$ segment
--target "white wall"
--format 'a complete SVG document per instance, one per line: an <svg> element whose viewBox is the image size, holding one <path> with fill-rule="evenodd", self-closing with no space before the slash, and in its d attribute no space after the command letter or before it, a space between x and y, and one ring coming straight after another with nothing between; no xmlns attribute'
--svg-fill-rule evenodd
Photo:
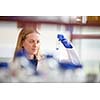
<svg viewBox="0 0 100 100"><path fill-rule="evenodd" d="M100 39L82 39L80 40L75 40L73 41L75 46L77 47L77 51L78 50L82 60L91 60L100 61ZM100 28L98 27L75 27L74 30L74 34L96 34L100 35Z"/></svg>
<svg viewBox="0 0 100 100"><path fill-rule="evenodd" d="M0 22L0 57L12 57L14 52L15 47L18 34L18 30L16 22Z"/></svg>

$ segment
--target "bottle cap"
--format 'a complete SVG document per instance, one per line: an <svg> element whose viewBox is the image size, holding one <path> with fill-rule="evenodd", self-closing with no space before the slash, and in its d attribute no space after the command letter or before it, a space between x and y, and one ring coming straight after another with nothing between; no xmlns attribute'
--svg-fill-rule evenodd
<svg viewBox="0 0 100 100"><path fill-rule="evenodd" d="M8 63L6 62L0 62L0 68L8 68Z"/></svg>
<svg viewBox="0 0 100 100"><path fill-rule="evenodd" d="M47 56L46 54L46 58L48 58L46 59L53 58L53 55L48 54Z"/></svg>

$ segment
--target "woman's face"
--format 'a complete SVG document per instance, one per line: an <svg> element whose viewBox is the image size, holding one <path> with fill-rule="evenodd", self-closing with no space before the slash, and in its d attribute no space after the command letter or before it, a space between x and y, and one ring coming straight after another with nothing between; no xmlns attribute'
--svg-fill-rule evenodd
<svg viewBox="0 0 100 100"><path fill-rule="evenodd" d="M25 41L24 39L23 46L25 50L26 50L29 55L33 55L37 54L38 51L40 47L40 35L36 33L31 33L27 35Z"/></svg>

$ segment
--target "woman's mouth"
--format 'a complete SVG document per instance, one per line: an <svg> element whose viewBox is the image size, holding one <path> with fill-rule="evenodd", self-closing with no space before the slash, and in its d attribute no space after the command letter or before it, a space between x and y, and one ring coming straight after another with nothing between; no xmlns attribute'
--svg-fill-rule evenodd
<svg viewBox="0 0 100 100"><path fill-rule="evenodd" d="M38 49L32 49L32 51L36 51Z"/></svg>

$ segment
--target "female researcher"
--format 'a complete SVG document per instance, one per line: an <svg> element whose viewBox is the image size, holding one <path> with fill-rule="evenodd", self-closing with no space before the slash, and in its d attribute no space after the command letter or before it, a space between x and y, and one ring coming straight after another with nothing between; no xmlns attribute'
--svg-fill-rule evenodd
<svg viewBox="0 0 100 100"><path fill-rule="evenodd" d="M24 28L23 28L19 34L17 44L14 55L13 61L15 61L16 57L20 54L22 54L26 59L27 57L27 59L33 66L33 68L36 72L37 68L38 61L40 58L41 57L39 51L40 53L40 33L35 29L31 27L26 27Z"/></svg>

